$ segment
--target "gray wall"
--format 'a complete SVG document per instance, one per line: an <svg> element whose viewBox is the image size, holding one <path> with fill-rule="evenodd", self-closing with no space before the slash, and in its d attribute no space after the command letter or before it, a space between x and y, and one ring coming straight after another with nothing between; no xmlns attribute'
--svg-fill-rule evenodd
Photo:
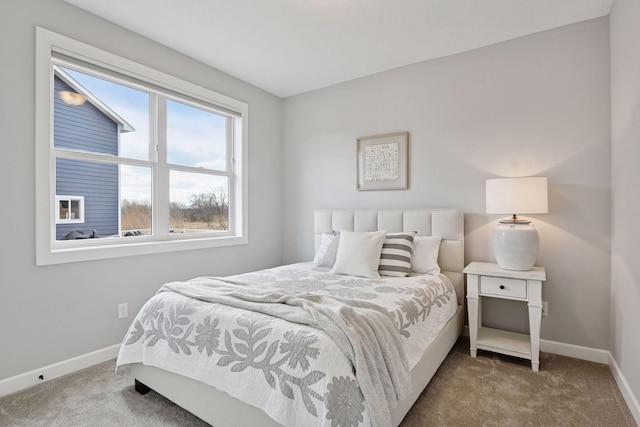
<svg viewBox="0 0 640 427"><path fill-rule="evenodd" d="M490 233L500 216L484 214L484 179L503 176L547 176L549 180L549 214L532 217L542 239L538 264L546 267L548 279L543 288L543 299L549 302L549 316L542 319L542 339L603 349L608 349L610 254L610 109L608 17L604 17L436 60L424 62L285 99L284 106L284 262L312 259L312 211L317 208L460 207L465 211L466 261L494 261L490 245ZM356 192L356 172L355 141L357 137L397 131L410 131L410 189L406 191ZM528 328L524 304L500 302L486 305L486 322L519 331Z"/></svg>
<svg viewBox="0 0 640 427"><path fill-rule="evenodd" d="M0 189L4 202L1 211L3 246L0 271L0 380L9 377L119 343L132 319L117 320L117 303L128 302L130 313L135 312L165 281L185 279L199 275L225 275L274 266L281 262L281 231L282 101L274 96L80 10L60 0L3 0L0 5L0 56L2 63L0 86L0 121L2 152L0 156ZM40 267L35 266L34 201L35 33L36 24L248 103L250 120L249 125L249 244L232 247Z"/></svg>
<svg viewBox="0 0 640 427"><path fill-rule="evenodd" d="M637 329L640 324L640 270L638 242L640 242L640 169L638 165L640 157L640 52L637 45L640 38L640 2L636 0L616 0L610 14L611 38L611 98L612 120L612 191L612 260L611 295L610 349L636 399L640 399L640 334Z"/></svg>

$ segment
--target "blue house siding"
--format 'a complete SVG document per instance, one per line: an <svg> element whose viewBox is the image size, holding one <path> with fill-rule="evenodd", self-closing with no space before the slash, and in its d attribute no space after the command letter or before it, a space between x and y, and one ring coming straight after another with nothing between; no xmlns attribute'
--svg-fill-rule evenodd
<svg viewBox="0 0 640 427"><path fill-rule="evenodd" d="M118 184L118 165L66 159L56 159L56 195L84 196L84 223L56 224L56 238L60 239L73 230L79 230L89 237L94 229L99 236L106 236L118 234L119 203ZM54 147L65 148L118 155L118 125L90 102L77 106L65 104L59 97L54 96ZM72 88L56 76L54 83L55 93L65 90L75 92Z"/></svg>
<svg viewBox="0 0 640 427"><path fill-rule="evenodd" d="M54 96L54 147L59 148L65 148L118 155L118 125L92 104L88 102L78 106L66 104L59 96ZM56 76L54 82L54 88L56 95L61 91L76 91Z"/></svg>
<svg viewBox="0 0 640 427"><path fill-rule="evenodd" d="M89 236L94 229L98 235L103 236L114 235L118 233L118 165L104 164L66 159L56 159L56 194L63 195L84 196L85 204L85 223L57 224L56 238L60 239L73 230L79 230Z"/></svg>

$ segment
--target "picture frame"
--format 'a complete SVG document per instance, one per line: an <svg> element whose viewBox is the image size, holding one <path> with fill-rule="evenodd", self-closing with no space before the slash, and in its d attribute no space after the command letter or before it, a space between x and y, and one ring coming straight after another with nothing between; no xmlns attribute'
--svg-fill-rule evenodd
<svg viewBox="0 0 640 427"><path fill-rule="evenodd" d="M409 136L408 132L391 133L361 137L356 139L357 157L357 184L356 189L359 191L404 190L408 189L408 171L409 159L408 152Z"/></svg>

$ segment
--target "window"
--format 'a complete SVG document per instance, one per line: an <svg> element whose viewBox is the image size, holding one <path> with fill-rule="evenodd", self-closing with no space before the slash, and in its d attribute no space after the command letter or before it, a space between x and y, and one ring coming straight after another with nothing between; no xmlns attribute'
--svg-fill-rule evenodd
<svg viewBox="0 0 640 427"><path fill-rule="evenodd" d="M84 196L60 196L56 195L55 199L56 203L56 224L84 223Z"/></svg>
<svg viewBox="0 0 640 427"><path fill-rule="evenodd" d="M37 265L247 243L246 138L248 105L241 102L38 27L37 32L36 91L37 101L36 124L36 205Z"/></svg>

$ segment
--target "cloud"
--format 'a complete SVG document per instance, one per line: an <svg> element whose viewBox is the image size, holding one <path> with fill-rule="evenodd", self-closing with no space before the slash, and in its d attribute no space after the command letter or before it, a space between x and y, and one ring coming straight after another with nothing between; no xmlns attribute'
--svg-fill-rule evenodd
<svg viewBox="0 0 640 427"><path fill-rule="evenodd" d="M167 105L167 140L168 162L176 164L198 167L202 167L220 170L226 170L226 118L223 116L168 100Z"/></svg>
<svg viewBox="0 0 640 427"><path fill-rule="evenodd" d="M151 167L144 167L125 165L120 165L120 183L121 199L124 199L132 201L151 203L152 182Z"/></svg>

